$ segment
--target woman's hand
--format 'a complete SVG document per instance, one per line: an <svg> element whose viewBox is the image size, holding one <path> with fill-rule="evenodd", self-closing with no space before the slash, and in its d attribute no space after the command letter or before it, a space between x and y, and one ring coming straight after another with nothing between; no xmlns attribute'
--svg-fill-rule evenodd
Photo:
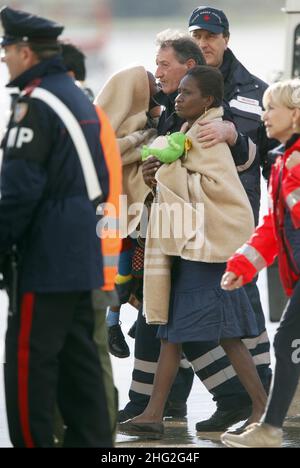
<svg viewBox="0 0 300 468"><path fill-rule="evenodd" d="M145 184L151 188L151 189L156 185L155 174L158 169L162 164L158 159L152 156L149 156L145 161L142 166L142 173L144 180Z"/></svg>
<svg viewBox="0 0 300 468"><path fill-rule="evenodd" d="M240 288L243 284L243 277L241 276L238 277L235 273L229 271L224 274L221 281L221 285L222 289L230 291L236 289Z"/></svg>
<svg viewBox="0 0 300 468"><path fill-rule="evenodd" d="M288 158L286 162L286 166L289 170L293 168L295 166L299 164L300 164L300 152L296 151L294 151Z"/></svg>

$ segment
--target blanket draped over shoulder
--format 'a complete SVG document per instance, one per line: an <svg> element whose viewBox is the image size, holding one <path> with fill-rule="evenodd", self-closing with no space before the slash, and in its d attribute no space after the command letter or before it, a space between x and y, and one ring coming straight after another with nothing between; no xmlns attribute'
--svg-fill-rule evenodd
<svg viewBox="0 0 300 468"><path fill-rule="evenodd" d="M254 229L254 221L251 207L245 191L239 179L229 147L226 143L220 143L205 150L197 140L198 121L221 120L224 110L220 107L211 109L197 120L186 134L192 143L186 158L181 158L171 164L165 164L156 172L157 188L156 201L152 204L147 233L144 272L144 311L148 324L166 324L168 317L172 256L178 256L186 260L213 263L225 262L251 235Z"/></svg>
<svg viewBox="0 0 300 468"><path fill-rule="evenodd" d="M142 214L138 208L136 212L133 203L139 203L141 207L150 190L144 182L142 175L141 152L141 148L143 144L149 144L154 138L156 134L156 130L152 128L146 128L150 93L147 72L143 66L137 66L119 71L110 78L99 93L95 100L95 104L100 106L107 114L114 129L116 134L122 158L123 174L123 195L127 195L127 202L121 204L121 227L122 237L125 237L133 232L136 228L140 220ZM131 206L131 215L127 212Z"/></svg>

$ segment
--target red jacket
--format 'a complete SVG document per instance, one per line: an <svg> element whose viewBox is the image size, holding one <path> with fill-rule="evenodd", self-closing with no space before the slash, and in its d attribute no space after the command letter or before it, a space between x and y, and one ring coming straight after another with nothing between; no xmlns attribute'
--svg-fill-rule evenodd
<svg viewBox="0 0 300 468"><path fill-rule="evenodd" d="M257 273L263 268L272 264L278 255L280 276L287 295L291 295L295 285L300 277L300 271L295 261L293 249L289 242L285 214L288 209L291 217L293 230L300 228L300 164L296 165L290 170L286 169L285 163L290 154L295 151L300 152L300 137L285 151L284 156L279 156L272 168L271 176L269 186L270 205L268 214L264 218L262 223L255 231L250 240L239 249L229 260L227 264L227 271L232 271L238 276L242 275L244 284L250 282ZM300 230L299 232L299 245L300 243Z"/></svg>

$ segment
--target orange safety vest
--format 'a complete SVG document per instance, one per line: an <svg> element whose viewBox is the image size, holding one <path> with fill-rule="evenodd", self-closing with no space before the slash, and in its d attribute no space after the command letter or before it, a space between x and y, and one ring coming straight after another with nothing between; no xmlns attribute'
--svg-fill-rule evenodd
<svg viewBox="0 0 300 468"><path fill-rule="evenodd" d="M104 206L104 213L106 222L105 229L105 235L101 237L104 272L104 285L101 289L105 291L110 291L114 289L115 285L115 278L118 268L118 260L121 247L121 240L119 232L120 202L119 198L122 192L122 166L120 153L114 130L113 129L106 114L99 106L95 106L101 123L101 128L100 139L104 154L105 161L108 169L109 177L109 194Z"/></svg>

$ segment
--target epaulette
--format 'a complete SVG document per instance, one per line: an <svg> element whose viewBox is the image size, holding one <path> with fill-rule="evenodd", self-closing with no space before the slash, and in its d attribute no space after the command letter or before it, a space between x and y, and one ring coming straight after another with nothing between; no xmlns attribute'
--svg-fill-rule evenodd
<svg viewBox="0 0 300 468"><path fill-rule="evenodd" d="M24 89L21 94L23 96L30 96L31 94L34 90L36 88L39 86L42 80L39 78L37 78L30 82Z"/></svg>

